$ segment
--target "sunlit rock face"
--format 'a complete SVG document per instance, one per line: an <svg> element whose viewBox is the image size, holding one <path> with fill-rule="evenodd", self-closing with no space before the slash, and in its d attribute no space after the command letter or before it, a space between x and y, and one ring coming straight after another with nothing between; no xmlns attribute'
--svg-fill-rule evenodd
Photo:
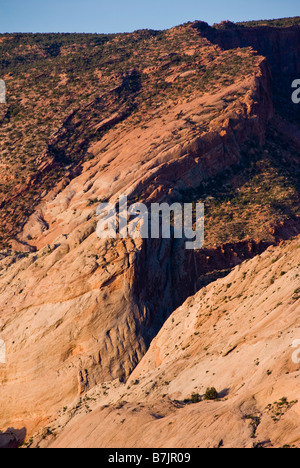
<svg viewBox="0 0 300 468"><path fill-rule="evenodd" d="M189 343L180 347L191 315L195 323L191 338L196 354L208 346L206 339L216 344L221 336L225 354L237 344L230 339L232 334L253 343L254 337L246 334L248 322L258 315L252 301L244 311L243 298L249 295L235 286L231 294L228 284L251 274L245 261L257 257L251 268L257 268L256 286L266 276L271 283L270 272L259 270L260 255L273 245L297 235L299 231L297 178L299 171L299 149L294 126L275 113L272 96L272 76L268 60L250 48L225 49L208 38L208 26L201 23L198 29L189 24L160 33L148 31L110 37L59 37L60 47L34 43L34 37L24 37L28 47L20 50L15 37L0 44L10 56L24 54L23 67L5 73L10 101L0 109L1 153L0 176L0 338L5 345L5 362L0 363L0 429L5 435L7 428L26 429L27 438L59 416L72 419L81 403L92 393L99 405L119 404L125 393L127 401L167 395L174 400L188 397L193 389L191 381L184 392L184 383L189 381L187 359ZM183 203L205 202L205 248L188 252L183 239L100 239L96 233L98 203L114 203L125 193L130 203L178 202ZM210 289L210 300L202 311L203 317L216 318L214 322L205 322L203 343L194 343L201 327L196 309L205 300L198 291L216 282L224 289L217 302L227 304L234 298L238 320L221 335L214 329L226 319L213 314L217 299ZM155 394L155 380L145 390L136 383L144 371L148 375L162 364L172 383L169 391ZM282 275L278 288L284 289L287 277L295 291L297 250L294 244L286 247L287 263L276 275L286 270L291 276ZM231 360L226 360L228 381L208 379L202 367L200 376L207 385L216 385L221 392L237 382L230 374ZM184 359L178 380L173 371L177 362L166 362L158 347L160 329L166 354ZM267 310L289 300L276 289L276 304L270 303ZM219 370L223 362L216 347L211 358ZM232 433L232 441L242 425L242 435L248 432L239 419ZM286 320L277 316L271 330L281 329ZM30 100L21 84L23 79L31 87ZM219 280L235 270L233 281ZM252 373L251 392L255 392L256 373ZM269 359L277 359L274 342ZM262 334L260 349L269 339ZM136 387L137 393L124 392L129 387ZM204 367L209 365L205 357L199 354ZM173 328L162 328L168 318ZM113 425L107 428L108 438L115 429ZM228 422L229 411L226 405L224 420ZM189 297L194 297L195 305L185 302ZM83 50L90 60L81 61ZM144 445L154 444L152 435ZM166 446L173 442L171 437L163 442ZM236 404L241 404L244 396L240 394ZM275 262L280 250L269 260ZM259 314L264 304L258 301ZM287 253L293 248L293 260ZM263 262L267 271L267 255ZM166 411L163 403L158 411ZM146 419L152 418L150 409Z"/></svg>

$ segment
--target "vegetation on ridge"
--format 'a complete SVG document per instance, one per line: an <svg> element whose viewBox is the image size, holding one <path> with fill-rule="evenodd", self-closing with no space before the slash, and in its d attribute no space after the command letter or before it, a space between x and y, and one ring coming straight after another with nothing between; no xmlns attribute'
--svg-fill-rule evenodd
<svg viewBox="0 0 300 468"><path fill-rule="evenodd" d="M117 126L115 122L99 132L98 125L121 107L128 126L144 125L150 118L153 112L166 112L180 100L187 100L208 92L213 92L255 72L258 59L255 53L249 48L236 51L225 51L212 44L187 25L161 32L144 30L129 34L105 35L85 34L9 34L0 36L0 77L5 80L7 88L7 105L0 106L0 213L1 225L0 244L5 248L8 238L16 234L43 194L48 192L59 180L64 179L66 185L72 174L71 169L92 156L88 150L90 144L101 139L104 133Z"/></svg>

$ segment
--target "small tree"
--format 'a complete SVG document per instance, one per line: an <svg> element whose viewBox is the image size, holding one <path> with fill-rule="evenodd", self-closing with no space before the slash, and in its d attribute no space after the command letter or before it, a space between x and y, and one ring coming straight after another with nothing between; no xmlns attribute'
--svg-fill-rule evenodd
<svg viewBox="0 0 300 468"><path fill-rule="evenodd" d="M207 388L207 389L204 396L204 400L216 400L218 398L218 394L217 390L213 387L211 388Z"/></svg>
<svg viewBox="0 0 300 468"><path fill-rule="evenodd" d="M201 396L198 394L193 394L191 398L192 403L195 404L201 402Z"/></svg>

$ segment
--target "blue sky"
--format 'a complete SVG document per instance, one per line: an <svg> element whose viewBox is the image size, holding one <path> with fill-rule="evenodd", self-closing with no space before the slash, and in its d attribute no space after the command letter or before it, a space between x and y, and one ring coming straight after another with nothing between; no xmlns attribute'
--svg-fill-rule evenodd
<svg viewBox="0 0 300 468"><path fill-rule="evenodd" d="M120 0L0 0L0 32L83 32L102 33L129 32L139 29L147 28L154 29L165 29L188 21L203 20L211 24L225 20L238 21L256 19L271 19L292 16L300 16L299 0L213 0Z"/></svg>

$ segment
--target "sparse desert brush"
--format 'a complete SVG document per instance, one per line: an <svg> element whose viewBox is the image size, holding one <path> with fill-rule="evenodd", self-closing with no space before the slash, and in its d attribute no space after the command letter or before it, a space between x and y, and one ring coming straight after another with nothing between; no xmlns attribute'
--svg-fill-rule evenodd
<svg viewBox="0 0 300 468"><path fill-rule="evenodd" d="M208 387L204 395L203 399L206 400L214 400L218 399L218 394L217 390L213 387L209 388Z"/></svg>
<svg viewBox="0 0 300 468"><path fill-rule="evenodd" d="M193 404L195 404L201 402L201 396L198 394L194 394L191 396L191 400Z"/></svg>

